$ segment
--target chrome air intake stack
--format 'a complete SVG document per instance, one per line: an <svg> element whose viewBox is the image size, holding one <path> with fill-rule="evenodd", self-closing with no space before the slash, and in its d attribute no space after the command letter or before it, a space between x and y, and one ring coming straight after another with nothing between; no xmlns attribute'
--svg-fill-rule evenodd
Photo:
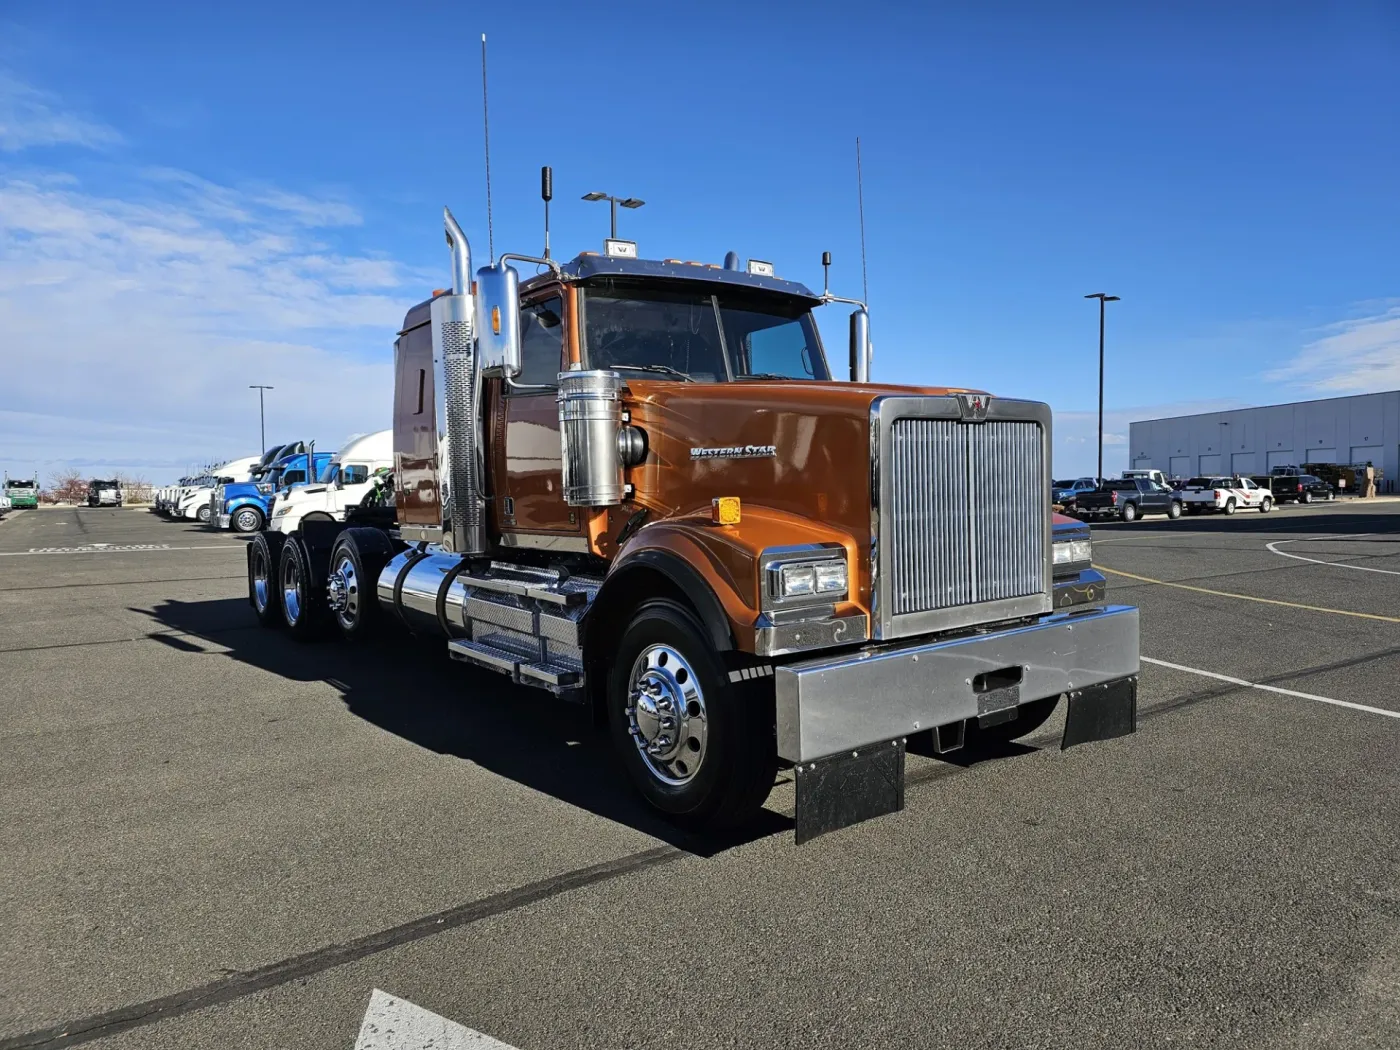
<svg viewBox="0 0 1400 1050"><path fill-rule="evenodd" d="M470 248L467 238L448 209L444 209L446 238L451 250L453 282L452 294L435 297L431 305L433 353L438 382L440 418L444 421L447 435L446 491L443 495L443 546L463 554L482 554L488 550L484 500L482 496L481 381L474 330Z"/></svg>

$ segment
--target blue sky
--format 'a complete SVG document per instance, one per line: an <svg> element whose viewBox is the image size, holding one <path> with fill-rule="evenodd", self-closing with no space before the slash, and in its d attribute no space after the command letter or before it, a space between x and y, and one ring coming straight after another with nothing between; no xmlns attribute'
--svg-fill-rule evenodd
<svg viewBox="0 0 1400 1050"><path fill-rule="evenodd" d="M12 0L0 6L0 465L11 470L133 470L159 480L256 445L255 382L269 383L269 438L313 437L324 446L389 423L391 339L406 306L448 279L438 210L450 203L482 258L487 243L481 144L479 33L489 34L496 250L540 250L539 165L555 166L554 252L599 249L608 209L577 199L594 188L648 201L620 221L645 256L719 261L728 249L776 262L779 274L819 285L821 250L834 252L833 291L861 294L853 139L861 135L877 380L968 385L1051 402L1056 411L1056 473L1092 471L1098 315L1084 293L1102 290L1124 297L1110 307L1106 468L1125 467L1127 421L1230 404L1250 404L1400 387L1400 135L1400 11L1393 3L1184 5L1146 15L1135 5L909 5L738 4L499 6L406 4L82 4ZM845 313L827 307L828 347L842 353Z"/></svg>

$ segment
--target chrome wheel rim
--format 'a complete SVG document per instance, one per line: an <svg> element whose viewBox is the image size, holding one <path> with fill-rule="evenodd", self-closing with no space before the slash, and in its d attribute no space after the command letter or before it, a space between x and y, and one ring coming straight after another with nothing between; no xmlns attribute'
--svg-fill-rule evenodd
<svg viewBox="0 0 1400 1050"><path fill-rule="evenodd" d="M256 523L256 516L254 512L247 510L243 510L238 513L235 520L235 524L239 531L249 532L254 530Z"/></svg>
<svg viewBox="0 0 1400 1050"><path fill-rule="evenodd" d="M202 522L207 522L210 517L210 510L206 505L197 511L197 519Z"/></svg>
<svg viewBox="0 0 1400 1050"><path fill-rule="evenodd" d="M694 779L703 765L707 747L708 725L705 699L694 669L682 654L671 646L659 644L647 647L635 660L629 675L626 711L630 735L646 768L658 781L671 786L681 786Z"/></svg>
<svg viewBox="0 0 1400 1050"><path fill-rule="evenodd" d="M333 567L328 582L328 603L340 625L347 630L353 630L359 620L360 599L360 584L353 559L347 554L342 554Z"/></svg>
<svg viewBox="0 0 1400 1050"><path fill-rule="evenodd" d="M295 562L289 558L284 561L282 568L282 586L283 604L288 622L294 624L300 620L301 596L301 583Z"/></svg>
<svg viewBox="0 0 1400 1050"><path fill-rule="evenodd" d="M252 575L254 600L256 608L259 613L265 612L268 606L269 584L269 575L267 562L263 550L260 548L254 551Z"/></svg>

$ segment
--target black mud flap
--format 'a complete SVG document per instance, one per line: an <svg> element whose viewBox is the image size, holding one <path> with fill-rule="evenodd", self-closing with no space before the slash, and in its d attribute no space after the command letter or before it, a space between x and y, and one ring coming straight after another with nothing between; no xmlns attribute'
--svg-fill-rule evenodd
<svg viewBox="0 0 1400 1050"><path fill-rule="evenodd" d="M1136 712L1138 677L1134 675L1128 677L1072 691L1067 694L1068 701L1062 745L1063 749L1082 743L1115 738L1136 732Z"/></svg>
<svg viewBox="0 0 1400 1050"><path fill-rule="evenodd" d="M813 838L875 817L902 810L904 806L904 779L906 739L900 738L798 765L794 769L796 786L795 841L799 845Z"/></svg>

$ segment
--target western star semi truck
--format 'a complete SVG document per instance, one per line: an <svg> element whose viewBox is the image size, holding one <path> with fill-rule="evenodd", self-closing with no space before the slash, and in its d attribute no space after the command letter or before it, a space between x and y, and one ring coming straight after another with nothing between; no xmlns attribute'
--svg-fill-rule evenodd
<svg viewBox="0 0 1400 1050"><path fill-rule="evenodd" d="M1092 569L1088 528L1050 512L1051 414L1047 405L957 388L872 384L868 315L863 305L775 277L772 265L730 254L724 266L638 259L629 241L567 262L508 254L473 273L467 237L446 212L452 288L409 310L395 345L392 504L351 509L345 522L307 521L293 533L259 532L248 546L249 599L258 620L309 640L332 630L357 641L392 624L442 640L452 658L590 706L639 792L658 810L685 824L712 827L743 823L764 804L780 764L794 770L798 840L901 807L907 742L947 752L970 738L1017 739L1067 705L1062 746L1131 733L1137 721L1138 610L1105 602L1104 578ZM849 381L836 380L812 312L831 302L850 303ZM540 271L522 284L512 261Z"/></svg>

